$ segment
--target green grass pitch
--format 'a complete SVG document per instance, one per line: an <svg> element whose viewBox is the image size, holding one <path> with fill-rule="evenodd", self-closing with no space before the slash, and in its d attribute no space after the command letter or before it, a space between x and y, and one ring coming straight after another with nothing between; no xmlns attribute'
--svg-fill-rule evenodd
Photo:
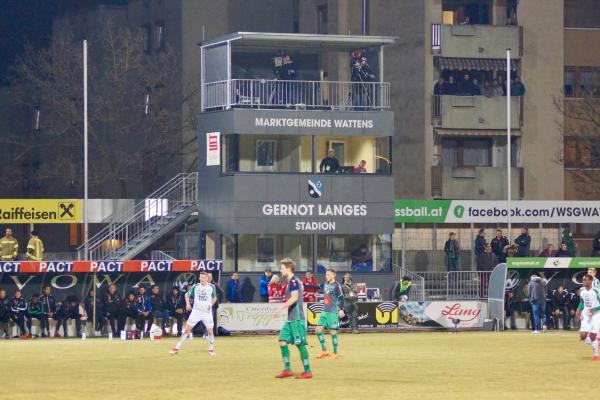
<svg viewBox="0 0 600 400"><path fill-rule="evenodd" d="M216 337L217 357L207 355L207 343L199 338L186 342L178 356L168 354L176 339L127 341L100 339L79 340L75 339L17 340L0 342L1 368L0 399L61 399L208 399L376 399L380 398L445 399L537 399L560 398L584 391L588 379L594 380L600 371L600 362L591 362L591 347L578 342L577 333L560 331L534 336L527 332L490 333L486 332L434 333L375 333L340 336L340 359L315 360L315 356L320 349L315 335L309 336L309 349L314 376L312 380L300 381L289 378L280 381L273 378L283 368L275 336ZM298 351L291 348L292 366L295 372L301 372ZM327 344L331 349L331 339L327 335Z"/></svg>

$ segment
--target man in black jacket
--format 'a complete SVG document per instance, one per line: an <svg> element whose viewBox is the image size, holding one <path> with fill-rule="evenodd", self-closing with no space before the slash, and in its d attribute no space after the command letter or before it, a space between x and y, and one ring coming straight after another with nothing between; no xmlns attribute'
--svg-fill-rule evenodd
<svg viewBox="0 0 600 400"><path fill-rule="evenodd" d="M480 230L479 228L478 234L475 239L475 255L476 257L483 253L484 253L485 247L486 246L485 231L482 227Z"/></svg>
<svg viewBox="0 0 600 400"><path fill-rule="evenodd" d="M62 322L64 339L68 337L68 320L72 318L75 322L76 330L76 335L77 337L81 336L81 315L79 311L79 302L77 296L71 295L65 298L61 304L60 308L58 313L60 317L60 321ZM58 330L60 322L57 321L57 330Z"/></svg>
<svg viewBox="0 0 600 400"><path fill-rule="evenodd" d="M107 289L102 298L103 320L100 329L101 332L106 320L108 321L112 334L116 336L118 333L116 329L116 324L118 320L119 316L121 300L119 295L116 292L116 285L111 284Z"/></svg>
<svg viewBox="0 0 600 400"><path fill-rule="evenodd" d="M161 320L161 325L162 335L165 336L167 335L166 328L166 324L169 319L169 315L166 309L164 300L160 294L160 289L158 285L153 285L151 289L151 294L149 298L151 304L153 317ZM152 320L151 323L155 323Z"/></svg>
<svg viewBox="0 0 600 400"><path fill-rule="evenodd" d="M529 251L531 242L531 238L528 232L528 228L524 227L521 230L521 234L516 238L514 242L518 246L517 251L516 257L529 257Z"/></svg>
<svg viewBox="0 0 600 400"><path fill-rule="evenodd" d="M510 320L510 329L516 330L516 315L517 310L518 300L514 293L515 292L510 291L506 293L505 306L505 311L506 315ZM505 326L505 330L507 329Z"/></svg>
<svg viewBox="0 0 600 400"><path fill-rule="evenodd" d="M569 306L570 298L569 293L565 289L562 285L552 292L552 309L553 319L555 323L555 329L558 329L558 319L562 311L563 314L563 329L568 331L570 322L570 315L568 307Z"/></svg>
<svg viewBox="0 0 600 400"><path fill-rule="evenodd" d="M498 229L496 232L496 236L492 239L491 243L492 251L496 256L498 263L506 263L506 256L504 250L505 246L509 245L509 241L506 237L502 235L502 230Z"/></svg>
<svg viewBox="0 0 600 400"><path fill-rule="evenodd" d="M42 329L42 337L50 336L50 319L54 319L56 321L57 317L56 316L56 301L54 297L51 293L51 286L48 285L43 288L43 293L39 300L42 303L45 320L45 329ZM57 324L55 330L55 337L60 337L59 331L59 324Z"/></svg>
<svg viewBox="0 0 600 400"><path fill-rule="evenodd" d="M334 149L329 149L327 153L327 157L322 160L319 166L319 172L327 174L334 174L338 172L339 166L339 162L337 158L336 159L336 154Z"/></svg>
<svg viewBox="0 0 600 400"><path fill-rule="evenodd" d="M9 307L9 300L7 297L5 290L0 290L0 338L4 333L6 339L10 339L9 322L10 318Z"/></svg>
<svg viewBox="0 0 600 400"><path fill-rule="evenodd" d="M140 314L137 309L138 305L133 291L129 291L126 297L122 301L120 307L119 317L118 324L118 332L125 331L126 327L127 318L132 318L133 322L137 327Z"/></svg>
<svg viewBox="0 0 600 400"><path fill-rule="evenodd" d="M166 300L167 308L170 317L176 320L177 326L177 336L180 337L182 333L183 321L185 314L185 309L186 307L184 295L180 293L179 288L175 286L172 289L172 293L168 296Z"/></svg>
<svg viewBox="0 0 600 400"><path fill-rule="evenodd" d="M578 307L580 303L580 297L579 293L581 288L576 288L574 292L570 293L569 296L568 308L570 321L574 322L573 323L573 328L577 328L578 323L579 319L576 318ZM570 330L570 325L569 328Z"/></svg>
<svg viewBox="0 0 600 400"><path fill-rule="evenodd" d="M22 296L22 292L19 290L17 290L14 295L9 301L10 317L16 324L20 331L22 337L28 338L28 336L25 327L25 318L27 306L25 299ZM19 338L16 335L15 338Z"/></svg>

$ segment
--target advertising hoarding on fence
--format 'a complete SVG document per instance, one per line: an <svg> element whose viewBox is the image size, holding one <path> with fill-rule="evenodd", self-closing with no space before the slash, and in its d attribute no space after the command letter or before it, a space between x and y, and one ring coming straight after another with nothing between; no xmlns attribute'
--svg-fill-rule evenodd
<svg viewBox="0 0 600 400"><path fill-rule="evenodd" d="M395 214L394 219L396 223L503 223L507 221L507 201L459 200L395 200ZM511 201L511 217L513 223L600 223L600 202L596 201Z"/></svg>
<svg viewBox="0 0 600 400"><path fill-rule="evenodd" d="M33 223L37 224L58 223L82 223L82 200L76 199L0 199L0 223L12 223L10 224L22 223L26 224Z"/></svg>
<svg viewBox="0 0 600 400"><path fill-rule="evenodd" d="M533 257L529 258L507 258L507 267L510 269L559 269L570 268L577 269L600 268L600 258L593 258L577 257L573 258L565 257L556 257L540 258Z"/></svg>
<svg viewBox="0 0 600 400"><path fill-rule="evenodd" d="M279 313L276 312L282 307L282 303L228 303L224 304L220 304L218 310L218 314L219 325L230 331L252 332L257 331L276 331L280 330L287 319L287 312ZM304 311L306 316L306 303Z"/></svg>

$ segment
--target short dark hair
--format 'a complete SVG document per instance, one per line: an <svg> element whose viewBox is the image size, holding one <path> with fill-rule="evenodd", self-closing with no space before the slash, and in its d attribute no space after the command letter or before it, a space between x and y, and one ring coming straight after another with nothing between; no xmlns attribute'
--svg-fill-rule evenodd
<svg viewBox="0 0 600 400"><path fill-rule="evenodd" d="M482 233L486 230L484 228L480 228L478 232L479 232L480 235Z"/></svg>
<svg viewBox="0 0 600 400"><path fill-rule="evenodd" d="M407 281L411 282L412 281L410 277L406 276L403 276L402 279L402 281Z"/></svg>
<svg viewBox="0 0 600 400"><path fill-rule="evenodd" d="M281 261L281 265L282 265L287 269L292 270L290 271L295 272L295 268L296 266L293 260L289 259L290 258L286 258L282 260Z"/></svg>

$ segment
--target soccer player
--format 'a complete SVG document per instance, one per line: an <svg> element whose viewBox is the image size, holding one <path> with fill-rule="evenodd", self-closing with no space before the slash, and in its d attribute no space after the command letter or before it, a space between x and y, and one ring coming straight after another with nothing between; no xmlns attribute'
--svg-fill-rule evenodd
<svg viewBox="0 0 600 400"><path fill-rule="evenodd" d="M600 290L600 282L596 276L597 272L596 268L588 268L588 274L592 276L593 280L592 286L595 290L596 289Z"/></svg>
<svg viewBox="0 0 600 400"><path fill-rule="evenodd" d="M285 259L281 261L281 266L280 270L282 277L287 278L286 301L277 312L279 315L287 310L288 314L288 318L281 330L279 337L279 344L285 368L276 378L284 378L294 376L290 364L290 355L288 344L293 344L298 348L304 368L304 372L297 376L296 379L309 379L313 376L310 369L308 352L306 348L307 342L307 335L305 323L305 318L303 310L303 287L301 281L294 275L295 269L295 263L290 259Z"/></svg>
<svg viewBox="0 0 600 400"><path fill-rule="evenodd" d="M186 324L185 330L175 347L170 352L171 355L176 355L196 324L202 321L207 331L207 338L209 345L209 355L215 356L214 345L215 340L213 331L214 325L212 310L213 306L217 300L217 293L214 285L208 282L208 274L204 271L200 273L200 283L195 285L185 294L186 310L191 312ZM193 310L189 299L193 298Z"/></svg>
<svg viewBox="0 0 600 400"><path fill-rule="evenodd" d="M326 357L337 359L338 349L338 341L337 330L339 327L339 320L344 317L343 304L343 293L340 285L336 280L336 272L332 269L328 269L325 274L326 282L323 289L324 295L324 308L317 323L316 334L321 345L322 351L315 357L319 359ZM329 353L326 348L325 337L323 333L323 329L327 329L331 335L333 346L333 354Z"/></svg>
<svg viewBox="0 0 600 400"><path fill-rule="evenodd" d="M600 359L598 353L598 343L597 336L600 330L600 293L597 289L593 288L593 276L588 274L583 277L583 287L580 291L580 298L581 298L578 310L579 317L581 321L580 336L580 340L584 341L589 337L592 347L593 355L592 360L597 361Z"/></svg>

